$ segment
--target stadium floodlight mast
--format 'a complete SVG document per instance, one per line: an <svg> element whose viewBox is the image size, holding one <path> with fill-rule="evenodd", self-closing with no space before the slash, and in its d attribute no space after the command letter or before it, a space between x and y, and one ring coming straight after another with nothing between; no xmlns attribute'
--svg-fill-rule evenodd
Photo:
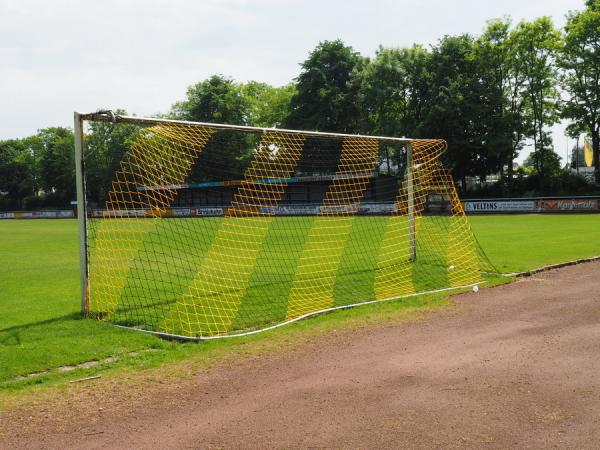
<svg viewBox="0 0 600 450"><path fill-rule="evenodd" d="M443 141L266 128L128 116L105 111L74 114L75 152L82 313L152 333L197 339L233 336L261 331L322 312L378 301L474 285L483 282L481 274L488 269L464 216L452 179L436 160L446 146ZM114 176L100 210L89 210L86 187L85 121L140 127ZM254 149L249 163L242 174L216 181L187 180L199 161L222 171L223 162L211 163L203 153L220 134L226 139L235 134ZM302 186L321 195L321 204L286 205L283 200L286 192ZM193 203L194 188L208 199L211 189L229 197L227 203L204 209ZM447 210L446 216L423 217L433 198L438 198ZM403 176L399 165L392 170L388 150L399 157L402 148ZM384 146L388 176L380 182L374 178L382 166ZM265 306L265 297L284 292L287 297L273 300L273 307ZM189 190L192 200L189 207L177 209L177 205ZM387 190L387 203L377 203L380 187ZM289 241L278 227L294 229ZM286 265L280 273L273 273L277 264ZM416 239L420 222L422 231L423 240ZM359 220L358 214L380 216ZM375 201L365 200L370 188ZM186 246L199 255L184 254ZM200 218L213 215L219 217L207 220ZM417 262L417 247L422 255Z"/></svg>

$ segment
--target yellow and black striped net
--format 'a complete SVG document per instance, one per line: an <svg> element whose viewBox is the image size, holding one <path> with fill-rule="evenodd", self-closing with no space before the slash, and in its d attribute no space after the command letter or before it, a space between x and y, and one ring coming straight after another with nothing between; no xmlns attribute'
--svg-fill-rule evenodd
<svg viewBox="0 0 600 450"><path fill-rule="evenodd" d="M265 329L321 311L367 302L399 298L419 293L468 286L485 281L486 273L495 272L479 247L468 224L450 174L438 162L446 144L440 140L411 140L412 162L405 142L357 136L326 136L280 131L244 132L205 126L166 123L137 130L110 183L102 189L88 184L89 315L122 325L173 335L202 338L240 334Z"/></svg>

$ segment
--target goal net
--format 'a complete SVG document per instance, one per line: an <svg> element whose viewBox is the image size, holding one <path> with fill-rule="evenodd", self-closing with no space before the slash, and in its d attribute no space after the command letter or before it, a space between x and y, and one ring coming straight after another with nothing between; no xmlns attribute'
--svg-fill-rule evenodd
<svg viewBox="0 0 600 450"><path fill-rule="evenodd" d="M81 215L84 309L87 315L128 327L189 338L208 338L257 332L317 313L364 303L401 298L423 293L469 287L486 281L486 275L495 271L479 246L469 226L449 172L438 161L446 145L444 141L359 136L146 119L99 113L75 117L86 123L80 169L81 198L88 214Z"/></svg>

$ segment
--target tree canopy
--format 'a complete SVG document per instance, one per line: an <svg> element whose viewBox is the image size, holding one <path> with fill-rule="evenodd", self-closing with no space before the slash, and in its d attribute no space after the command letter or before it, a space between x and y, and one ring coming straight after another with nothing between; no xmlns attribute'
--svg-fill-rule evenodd
<svg viewBox="0 0 600 450"><path fill-rule="evenodd" d="M563 70L561 77L561 84L568 95L564 102L562 113L563 117L572 120L570 127L578 133L585 131L591 136L594 155L595 179L600 184L600 0L587 0L585 10L569 13L565 30L564 42L558 53L558 64Z"/></svg>
<svg viewBox="0 0 600 450"><path fill-rule="evenodd" d="M286 125L291 128L305 129L321 131L352 133L358 131L362 112L359 106L358 95L360 84L360 74L367 61L351 47L346 45L340 40L320 42L310 54L307 60L301 64L301 72L296 81L296 93L291 97L290 111Z"/></svg>

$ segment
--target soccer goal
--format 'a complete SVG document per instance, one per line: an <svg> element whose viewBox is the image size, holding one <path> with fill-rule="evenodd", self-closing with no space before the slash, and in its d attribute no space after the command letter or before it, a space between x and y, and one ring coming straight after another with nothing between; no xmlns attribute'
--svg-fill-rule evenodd
<svg viewBox="0 0 600 450"><path fill-rule="evenodd" d="M82 311L87 316L154 333L200 339L254 333L326 311L433 292L470 287L485 282L487 273L495 272L472 234L449 172L438 161L446 146L445 141L367 136L238 126L122 116L109 111L75 115L77 195L81 254Z"/></svg>

